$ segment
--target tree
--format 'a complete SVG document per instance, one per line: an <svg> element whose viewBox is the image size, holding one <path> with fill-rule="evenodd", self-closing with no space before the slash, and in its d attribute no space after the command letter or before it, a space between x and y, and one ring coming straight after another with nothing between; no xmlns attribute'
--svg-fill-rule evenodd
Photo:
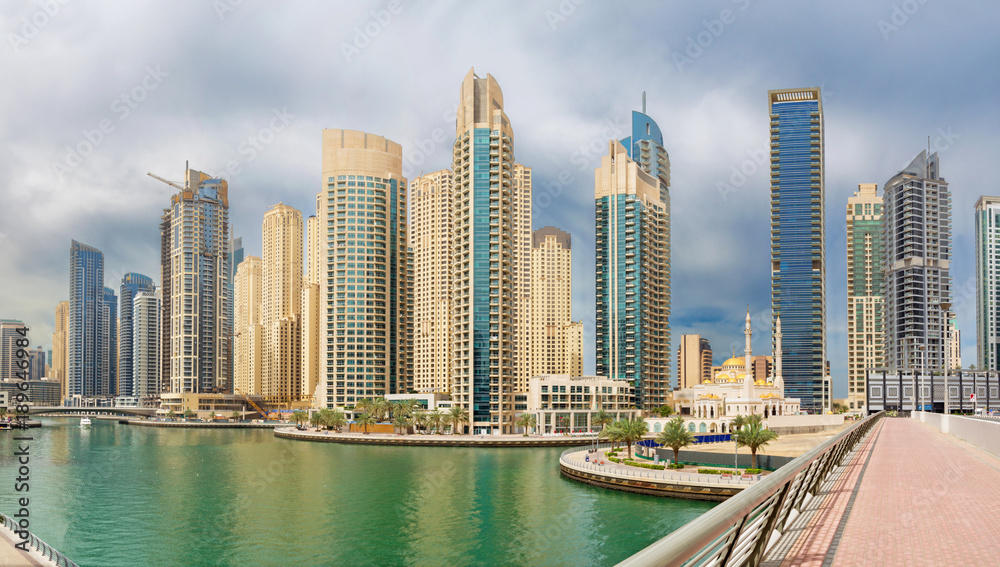
<svg viewBox="0 0 1000 567"><path fill-rule="evenodd" d="M173 410L175 409L170 409L166 414L169 419L171 419L175 418L176 414L177 413Z"/></svg>
<svg viewBox="0 0 1000 567"><path fill-rule="evenodd" d="M429 425L433 425L434 429L436 433L440 433L441 428L446 416L438 409L435 409L428 414Z"/></svg>
<svg viewBox="0 0 1000 567"><path fill-rule="evenodd" d="M407 429L411 424L412 418L404 412L400 412L393 416L393 423L394 429L398 430L405 434Z"/></svg>
<svg viewBox="0 0 1000 567"><path fill-rule="evenodd" d="M189 419L194 417L196 415L194 411L193 411L189 409L184 412L184 417Z"/></svg>
<svg viewBox="0 0 1000 567"><path fill-rule="evenodd" d="M464 409L458 406L454 406L449 411L446 417L448 422L452 425L452 435L456 434L457 429L462 425L468 422L468 412Z"/></svg>
<svg viewBox="0 0 1000 567"><path fill-rule="evenodd" d="M424 429L425 431L428 426L429 422L429 417L428 412L424 411L416 411L413 416L413 423L417 429Z"/></svg>
<svg viewBox="0 0 1000 567"><path fill-rule="evenodd" d="M307 422L309 418L307 412L299 410L295 410L292 415L292 419L297 426Z"/></svg>
<svg viewBox="0 0 1000 567"><path fill-rule="evenodd" d="M532 414L527 413L523 413L516 419L516 425L524 428L524 435L522 436L528 437L528 428L534 428L537 422L536 417Z"/></svg>
<svg viewBox="0 0 1000 567"><path fill-rule="evenodd" d="M358 401L354 409L358 412L363 413L367 413L374 416L375 410L375 400L371 398L363 398Z"/></svg>
<svg viewBox="0 0 1000 567"><path fill-rule="evenodd" d="M8 411L6 407L0 406L0 419L1 419L5 418Z"/></svg>
<svg viewBox="0 0 1000 567"><path fill-rule="evenodd" d="M234 410L231 415L231 419L237 419L241 417L241 415L239 411L236 411Z"/></svg>
<svg viewBox="0 0 1000 567"><path fill-rule="evenodd" d="M664 405L657 408L656 412L659 416L664 418L668 417L673 414L673 410L672 406L668 405Z"/></svg>
<svg viewBox="0 0 1000 567"><path fill-rule="evenodd" d="M637 417L630 419L622 420L622 441L627 444L627 457L631 458L632 455L631 450L632 443L641 440L644 435L648 432L648 425L642 417Z"/></svg>
<svg viewBox="0 0 1000 567"><path fill-rule="evenodd" d="M320 427L325 425L323 419L322 410L313 413L309 418L309 422L311 426L318 430Z"/></svg>
<svg viewBox="0 0 1000 567"><path fill-rule="evenodd" d="M385 421L388 417L392 409L392 404L383 397L375 398L373 409L374 409L373 416L379 422Z"/></svg>
<svg viewBox="0 0 1000 567"><path fill-rule="evenodd" d="M732 433L739 430L747 424L747 418L741 414L731 420L730 425L730 432Z"/></svg>
<svg viewBox="0 0 1000 567"><path fill-rule="evenodd" d="M355 422L359 427L363 428L364 433L367 434L369 433L368 428L376 423L375 417L368 413L363 413L355 417Z"/></svg>
<svg viewBox="0 0 1000 567"><path fill-rule="evenodd" d="M847 405L837 402L832 405L832 410L837 414L841 414L846 413L849 409Z"/></svg>
<svg viewBox="0 0 1000 567"><path fill-rule="evenodd" d="M615 421L606 425L599 433L599 438L604 438L609 440L612 444L612 451L616 448L618 442L624 441L623 430L620 421Z"/></svg>
<svg viewBox="0 0 1000 567"><path fill-rule="evenodd" d="M614 417L603 409L600 409L591 419L592 424L600 426L602 430L609 424L614 421Z"/></svg>
<svg viewBox="0 0 1000 567"><path fill-rule="evenodd" d="M679 461L679 450L684 447L694 443L694 435L686 427L684 418L680 416L676 416L667 423L662 433L657 436L655 441L672 449L674 453L674 462L676 465Z"/></svg>
<svg viewBox="0 0 1000 567"><path fill-rule="evenodd" d="M737 431L736 436L738 446L745 446L750 449L752 457L751 462L751 468L757 468L756 463L756 451L778 437L774 431L764 428L761 418L755 419L752 415L749 421L742 429Z"/></svg>

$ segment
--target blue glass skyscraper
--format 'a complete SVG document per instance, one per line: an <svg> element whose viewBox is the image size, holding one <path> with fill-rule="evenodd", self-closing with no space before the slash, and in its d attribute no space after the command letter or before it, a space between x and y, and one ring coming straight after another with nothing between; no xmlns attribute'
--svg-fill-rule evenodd
<svg viewBox="0 0 1000 567"><path fill-rule="evenodd" d="M103 339L107 336L107 321L104 308L104 257L100 250L73 240L71 244L70 256L69 325L67 353L67 394L88 397L108 394L107 375L102 376L103 353L108 353Z"/></svg>
<svg viewBox="0 0 1000 567"><path fill-rule="evenodd" d="M120 296L118 366L118 395L125 396L135 395L133 372L133 301L136 294L141 291L154 291L153 281L150 277L136 273L128 273L123 276L120 286Z"/></svg>
<svg viewBox="0 0 1000 567"><path fill-rule="evenodd" d="M658 407L666 402L670 389L670 203L669 199L670 165L659 128L644 112L632 112L632 134L619 142L609 142L609 154L604 156L595 176L596 234L596 299L597 303L596 356L597 374L616 379L627 379L633 383L636 406L645 409Z"/></svg>
<svg viewBox="0 0 1000 567"><path fill-rule="evenodd" d="M820 88L769 90L771 191L772 324L780 316L782 324L783 376L786 397L800 398L802 409L818 411L822 406L823 379L826 372L826 351L824 153L823 115Z"/></svg>
<svg viewBox="0 0 1000 567"><path fill-rule="evenodd" d="M103 287L103 321L105 335L102 339L102 377L103 383L107 385L102 387L102 395L114 396L118 394L118 352L117 348L118 328L118 306L117 297L113 288Z"/></svg>

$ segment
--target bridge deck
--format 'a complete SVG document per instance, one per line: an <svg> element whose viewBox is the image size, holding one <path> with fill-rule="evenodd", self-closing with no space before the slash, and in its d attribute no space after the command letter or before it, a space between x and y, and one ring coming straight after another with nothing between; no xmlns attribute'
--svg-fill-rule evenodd
<svg viewBox="0 0 1000 567"><path fill-rule="evenodd" d="M841 469L824 486L822 491L768 556L765 565L822 565L843 566L868 565L997 565L1000 556L1000 458L910 419L897 418L882 420Z"/></svg>
<svg viewBox="0 0 1000 567"><path fill-rule="evenodd" d="M42 567L55 566L56 564L29 546L29 553L14 547L20 540L15 533L2 524L0 524L0 565L7 567Z"/></svg>

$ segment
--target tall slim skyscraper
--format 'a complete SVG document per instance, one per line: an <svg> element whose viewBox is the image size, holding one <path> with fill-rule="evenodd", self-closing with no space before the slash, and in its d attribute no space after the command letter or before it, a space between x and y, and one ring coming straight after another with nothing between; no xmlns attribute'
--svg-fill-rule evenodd
<svg viewBox="0 0 1000 567"><path fill-rule="evenodd" d="M207 392L228 389L230 332L228 314L229 297L228 210L228 182L188 168L185 173L185 188L171 198L171 208L164 213L161 224L161 260L163 295L164 326L170 343L164 342L163 357L170 360L168 372L162 379L169 381L169 392Z"/></svg>
<svg viewBox="0 0 1000 567"><path fill-rule="evenodd" d="M353 405L361 399L408 392L412 377L412 349L408 341L412 330L412 300L408 281L411 271L409 265L407 211L407 181L402 175L402 147L383 137L358 131L325 129L323 133L322 174L322 191L317 213L324 238L321 251L326 272L320 285L324 334L321 344L325 350L325 369L322 405L333 407Z"/></svg>
<svg viewBox="0 0 1000 567"><path fill-rule="evenodd" d="M233 285L236 270L239 264L243 261L245 253L241 237L232 238L231 236L227 245L228 265L229 270L227 276L228 296L230 299L227 309L228 327L231 333L234 326L234 311L235 307L232 303L234 298ZM229 356L229 376L227 376L227 383L232 384L232 378L234 370L233 355L233 342L231 339L228 344ZM230 225L230 233L232 236L232 225Z"/></svg>
<svg viewBox="0 0 1000 567"><path fill-rule="evenodd" d="M28 378L33 381L40 380L47 375L45 373L46 362L45 364L46 354L41 345L33 349L29 348L26 349L29 366Z"/></svg>
<svg viewBox="0 0 1000 567"><path fill-rule="evenodd" d="M60 398L65 398L67 394L68 339L69 325L69 301L61 301L56 305L54 331L52 336L53 356L51 377L59 381L61 388Z"/></svg>
<svg viewBox="0 0 1000 567"><path fill-rule="evenodd" d="M546 374L582 375L582 343L582 322L572 322L572 257L571 234L553 226L547 226L533 232L531 255L530 322L530 377Z"/></svg>
<svg viewBox="0 0 1000 567"><path fill-rule="evenodd" d="M658 125L642 112L632 112L632 135L619 142L612 141L595 172L596 239L596 354L597 374L611 378L629 380L634 386L636 407L650 410L665 404L671 389L670 306L670 165Z"/></svg>
<svg viewBox="0 0 1000 567"><path fill-rule="evenodd" d="M100 250L73 240L71 244L70 255L69 318L67 380L67 396L79 395L86 397L109 395L107 374L102 374L102 368L108 352L106 343L107 337L108 312L104 308L104 257Z"/></svg>
<svg viewBox="0 0 1000 567"><path fill-rule="evenodd" d="M102 312L104 332L102 339L102 353L101 357L102 369L102 383L107 385L102 387L102 395L114 396L118 395L118 300L113 288L103 287L103 312Z"/></svg>
<svg viewBox="0 0 1000 567"><path fill-rule="evenodd" d="M698 334L682 335L679 341L678 352L677 389L690 388L701 383L707 379L712 379L712 373L713 353L709 341Z"/></svg>
<svg viewBox="0 0 1000 567"><path fill-rule="evenodd" d="M411 211L410 244L414 259L414 389L419 392L438 393L450 393L452 384L453 335L452 314L454 223L454 191L452 171L441 170L414 178L411 183Z"/></svg>
<svg viewBox="0 0 1000 567"><path fill-rule="evenodd" d="M979 197L975 205L976 252L977 346L977 367L985 370L1000 371L1000 197L984 196ZM954 368L959 360L949 355L949 366Z"/></svg>
<svg viewBox="0 0 1000 567"><path fill-rule="evenodd" d="M234 385L243 395L262 395L262 368L264 361L262 342L264 335L261 320L263 271L261 258L248 255L242 263L238 266L234 280Z"/></svg>
<svg viewBox="0 0 1000 567"><path fill-rule="evenodd" d="M883 223L885 287L884 315L886 366L892 369L941 370L945 361L945 339L951 300L951 282L949 269L951 256L951 197L947 182L939 176L939 165L937 153L929 157L923 150L909 165L886 183L883 190Z"/></svg>
<svg viewBox="0 0 1000 567"><path fill-rule="evenodd" d="M118 391L118 395L127 396L133 396L133 342L134 338L133 327L133 300L140 291L154 291L153 281L150 277L136 273L128 273L123 276L120 287L119 341L118 354L118 372L120 377ZM158 330L155 336L159 337Z"/></svg>
<svg viewBox="0 0 1000 567"><path fill-rule="evenodd" d="M325 367L323 355L324 351L321 347L321 337L324 336L325 326L322 320L320 290L321 275L325 273L322 267L320 221L315 215L310 215L306 221L306 252L305 275L301 292L301 373L300 400L318 406L317 391L321 381L322 371ZM322 205L318 202L317 207Z"/></svg>
<svg viewBox="0 0 1000 567"><path fill-rule="evenodd" d="M514 294L513 324L514 328L514 370L515 382L513 387L515 393L527 393L532 372L534 357L532 351L532 274L533 241L532 224L532 169L515 162L513 168L512 192L513 228L513 252L512 279Z"/></svg>
<svg viewBox="0 0 1000 567"><path fill-rule="evenodd" d="M454 347L452 395L454 401L469 412L472 431L479 433L513 432L514 399L523 371L516 361L518 337L526 337L526 293L530 293L530 280L530 255L530 220L524 220L530 213L530 170L514 162L513 130L503 108L503 93L492 74L480 79L471 68L461 84L452 167L456 204L455 210L454 287Z"/></svg>
<svg viewBox="0 0 1000 567"><path fill-rule="evenodd" d="M815 411L821 410L823 382L827 360L826 341L824 138L823 113L820 88L769 90L771 189L771 290L772 326L780 315L784 326L783 377L787 396L801 399L801 408Z"/></svg>
<svg viewBox="0 0 1000 567"><path fill-rule="evenodd" d="M24 327L23 321L10 319L8 320L0 319L0 380L10 380L15 378L15 376L22 376L26 379L28 373L18 368L15 364L18 359L15 355L17 350L25 347L18 347L16 341L24 337L17 331Z"/></svg>
<svg viewBox="0 0 1000 567"><path fill-rule="evenodd" d="M154 397L160 395L160 370L161 342L159 337L161 326L161 292L150 287L139 287L133 296L131 312L132 321L131 356L131 372L129 389L130 395L142 398Z"/></svg>
<svg viewBox="0 0 1000 567"><path fill-rule="evenodd" d="M266 337L263 345L262 394L268 403L285 407L301 399L301 306L303 247L303 225L301 212L280 202L265 213L263 221L262 296L261 319Z"/></svg>
<svg viewBox="0 0 1000 567"><path fill-rule="evenodd" d="M883 296L884 250L882 230L882 198L877 195L877 184L859 184L858 189L847 201L846 219L847 235L847 303L848 325L848 408L868 415L865 407L866 393L866 369L884 366Z"/></svg>

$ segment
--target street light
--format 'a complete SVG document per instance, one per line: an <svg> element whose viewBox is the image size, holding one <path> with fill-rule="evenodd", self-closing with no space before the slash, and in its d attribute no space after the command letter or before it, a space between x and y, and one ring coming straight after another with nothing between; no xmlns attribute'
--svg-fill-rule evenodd
<svg viewBox="0 0 1000 567"><path fill-rule="evenodd" d="M949 379L949 347L950 327L948 323L946 315L950 312L951 302L940 302L938 305L944 315L942 319L942 326L944 330L942 334L943 338L944 354L944 370L943 374L944 382L944 415L950 415L950 398ZM931 394L933 403L933 391Z"/></svg>
<svg viewBox="0 0 1000 567"><path fill-rule="evenodd" d="M921 356L921 377L923 377L926 372L926 345L922 345L924 344L918 346ZM918 405L921 400L919 390L919 381L915 378L915 390L914 394L916 401L914 407L914 411L917 411Z"/></svg>

